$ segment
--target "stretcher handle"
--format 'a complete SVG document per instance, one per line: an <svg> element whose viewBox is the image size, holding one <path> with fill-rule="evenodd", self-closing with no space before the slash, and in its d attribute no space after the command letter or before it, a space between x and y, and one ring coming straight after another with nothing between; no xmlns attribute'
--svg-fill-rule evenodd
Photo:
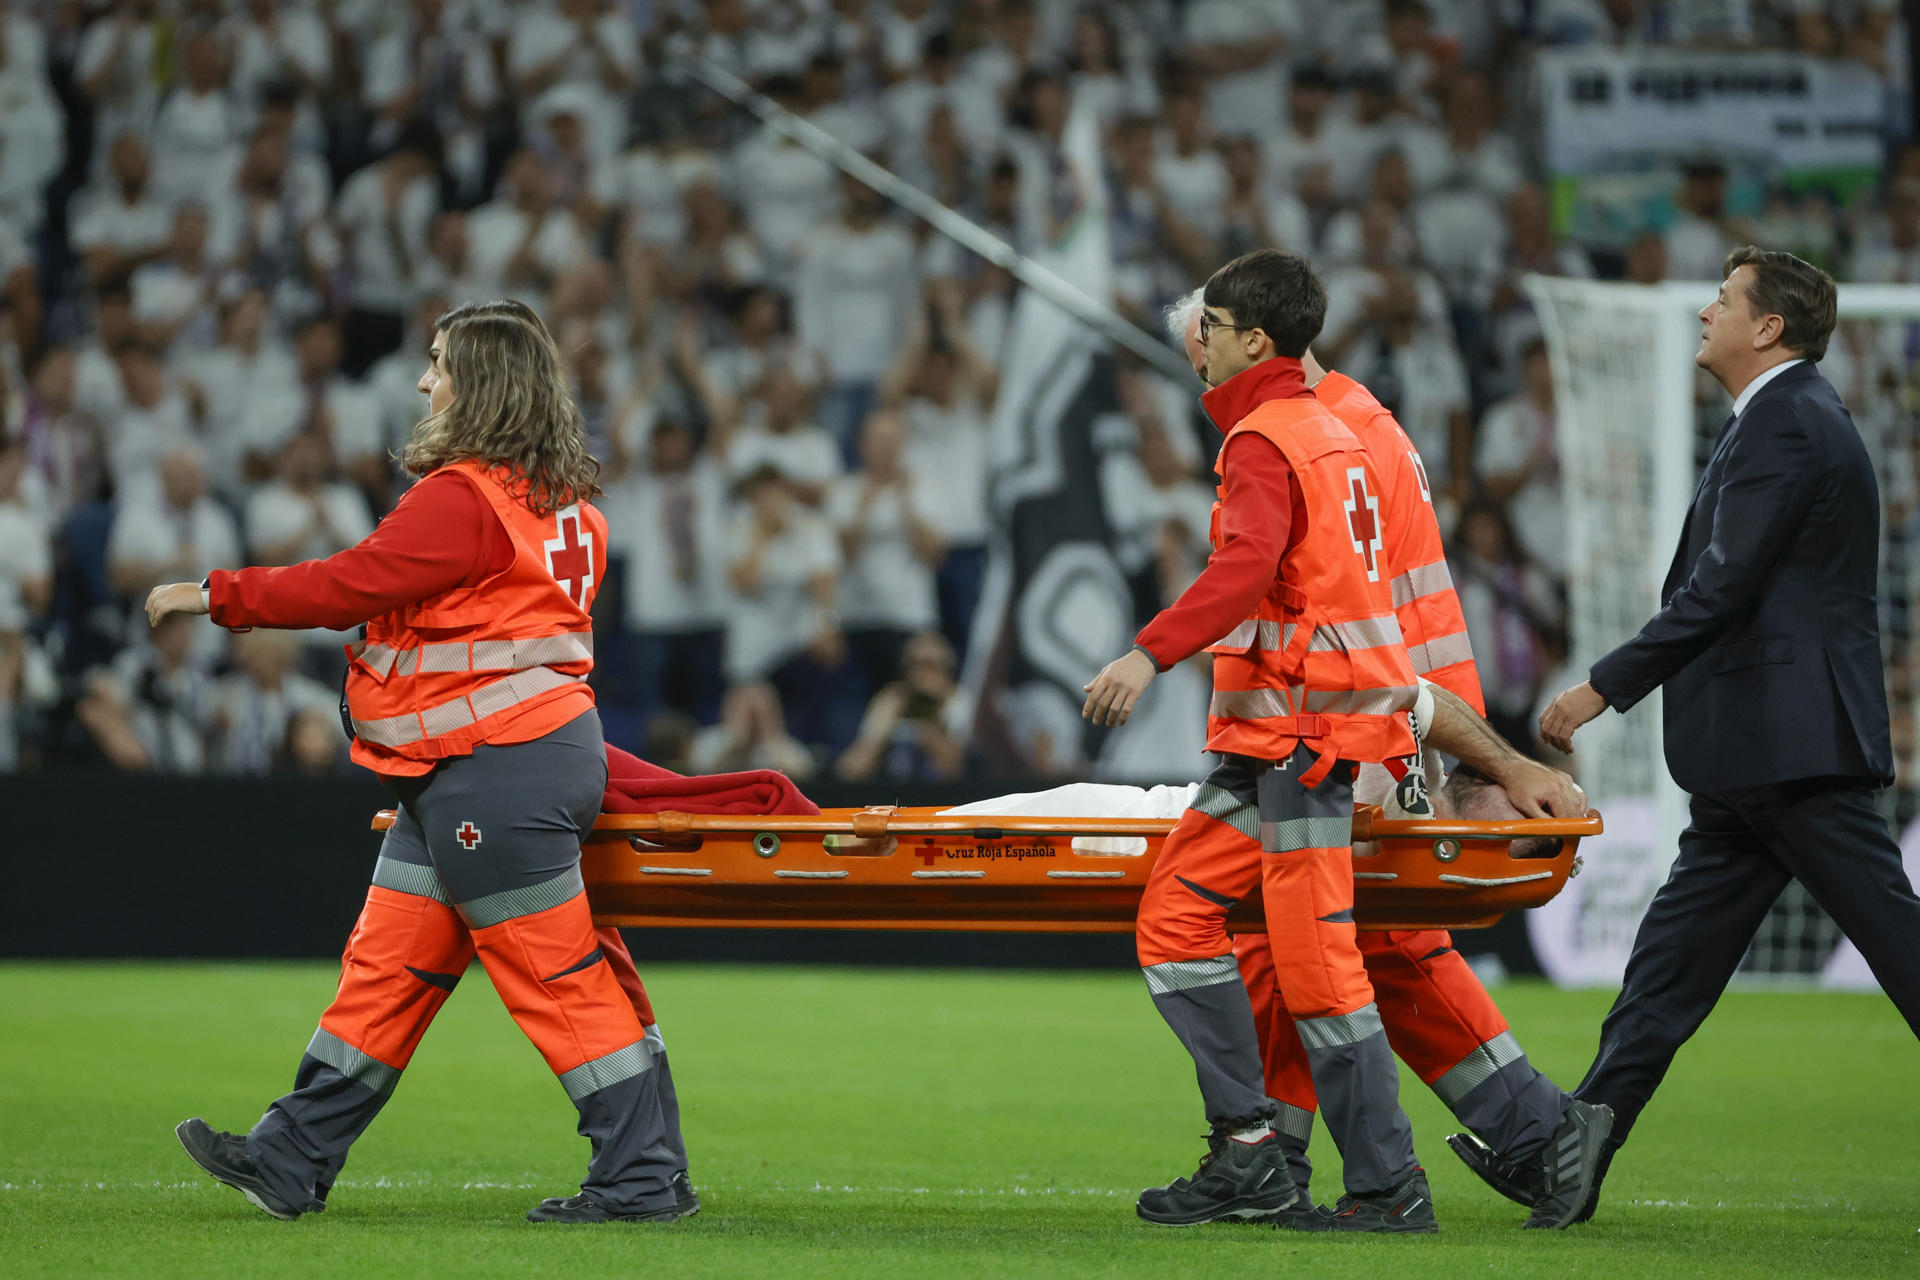
<svg viewBox="0 0 1920 1280"><path fill-rule="evenodd" d="M1604 829L1599 811L1590 811L1585 817L1475 821L1462 819L1384 819L1377 808L1370 807L1356 810L1352 838L1357 841L1393 838L1451 838L1481 840L1514 840L1541 837L1577 837L1598 836Z"/></svg>
<svg viewBox="0 0 1920 1280"><path fill-rule="evenodd" d="M706 815L667 810L656 814L603 814L595 824L597 830L685 837L700 833L757 833L771 828L793 833L850 834L866 839L906 835L962 835L984 840L1000 839L1006 834L1163 837L1175 823L1166 819L1132 819L959 816L898 817L891 806L855 811L850 820L826 815ZM1596 811L1578 819L1524 819L1479 822L1455 819L1383 819L1375 807L1355 810L1352 839L1358 841L1390 838L1508 840L1541 837L1595 836L1604 831L1601 815ZM395 821L395 810L379 810L371 823L375 830L387 830Z"/></svg>
<svg viewBox="0 0 1920 1280"><path fill-rule="evenodd" d="M658 833L666 835L753 833L769 830L800 834L849 834L865 839L910 835L957 835L992 841L1008 834L1059 835L1164 836L1175 823L1167 819L1060 818L995 816L899 817L889 808L854 811L850 818L824 815L711 815L664 811L657 814L603 814L594 826L600 831Z"/></svg>

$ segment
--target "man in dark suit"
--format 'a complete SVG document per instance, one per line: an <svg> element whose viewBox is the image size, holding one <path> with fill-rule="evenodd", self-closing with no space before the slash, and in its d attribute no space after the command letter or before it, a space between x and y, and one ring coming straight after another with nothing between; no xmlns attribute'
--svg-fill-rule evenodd
<svg viewBox="0 0 1920 1280"><path fill-rule="evenodd" d="M1664 608L1633 638L1593 664L1588 681L1562 692L1540 717L1542 739L1569 752L1574 731L1609 707L1622 712L1663 686L1665 753L1672 777L1692 795L1690 823L1680 836L1678 857L1640 925L1618 998L1603 1024L1598 1054L1576 1097L1611 1107L1615 1121L1588 1199L1575 1220L1590 1218L1605 1169L1683 1044L1714 1006L1779 892L1797 878L1852 939L1910 1026L1920 1035L1920 907L1873 797L1893 776L1876 607L1880 499L1869 458L1846 409L1817 366L1836 321L1836 286L1827 274L1789 254L1746 247L1728 256L1719 296L1698 314L1704 330L1696 360L1734 396L1734 407L1695 494L1663 592ZM1536 1176L1469 1142L1452 1144L1470 1166L1508 1195L1524 1200Z"/></svg>

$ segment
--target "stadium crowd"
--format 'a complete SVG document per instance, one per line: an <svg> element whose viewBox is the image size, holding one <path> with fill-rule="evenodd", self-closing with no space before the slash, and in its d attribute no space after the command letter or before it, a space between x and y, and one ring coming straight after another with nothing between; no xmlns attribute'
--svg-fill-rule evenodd
<svg viewBox="0 0 1920 1280"><path fill-rule="evenodd" d="M434 317L458 301L514 295L544 314L566 355L603 470L614 557L601 608L597 684L610 738L673 768L831 770L848 779L950 777L978 764L948 722L988 556L987 437L1014 282L679 73L702 55L1024 250L1046 245L1083 202L1059 149L1070 112L1091 109L1102 123L1116 307L1143 327L1225 259L1265 244L1308 253L1332 297L1317 357L1371 387L1424 452L1495 722L1521 742L1564 654L1564 522L1557 499L1554 378L1519 276L1528 271L1632 280L1717 279L1723 253L1748 239L1799 252L1848 280L1920 283L1920 149L1896 142L1883 185L1853 202L1771 188L1749 217L1730 214L1728 170L1706 158L1677 173L1670 207L1624 242L1579 244L1557 237L1532 127L1530 55L1548 44L1777 46L1862 64L1886 86L1889 122L1904 130L1907 31L1888 0L1353 0L1323 9L1294 0L527 0L134 0L16 3L0 27L0 771L85 763L174 772L332 771L345 755L336 710L342 634L224 633L177 616L150 635L138 605L151 586L225 567L322 557L364 537L405 483L392 458L423 410L416 387ZM1171 599L1205 560L1212 449L1187 389L1129 364L1118 371L1124 445L1098 477L1128 551ZM1855 361L1859 377L1908 376L1912 352ZM1890 490L1894 519L1920 523L1906 450L1907 485Z"/></svg>

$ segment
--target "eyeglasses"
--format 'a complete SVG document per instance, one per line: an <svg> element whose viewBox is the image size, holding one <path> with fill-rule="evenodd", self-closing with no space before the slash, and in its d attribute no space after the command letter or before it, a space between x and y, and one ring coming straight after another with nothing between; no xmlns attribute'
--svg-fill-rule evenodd
<svg viewBox="0 0 1920 1280"><path fill-rule="evenodd" d="M1203 310L1200 315L1198 330L1198 340L1203 345L1207 342L1212 331L1218 329L1233 331L1246 331L1259 327L1228 324L1214 320L1209 313Z"/></svg>

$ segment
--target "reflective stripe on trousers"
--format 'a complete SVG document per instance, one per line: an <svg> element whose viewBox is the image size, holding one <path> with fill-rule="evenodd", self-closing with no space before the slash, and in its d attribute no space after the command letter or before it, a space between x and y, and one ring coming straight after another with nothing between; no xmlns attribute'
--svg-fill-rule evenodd
<svg viewBox="0 0 1920 1280"><path fill-rule="evenodd" d="M1476 1048L1465 1058L1432 1083L1431 1088L1449 1108L1457 1107L1465 1097L1504 1067L1524 1057L1524 1052L1510 1030L1499 1034Z"/></svg>
<svg viewBox="0 0 1920 1280"><path fill-rule="evenodd" d="M1168 961L1143 967L1142 971L1152 994L1163 995L1239 980L1239 969L1231 953L1223 956L1196 960Z"/></svg>

